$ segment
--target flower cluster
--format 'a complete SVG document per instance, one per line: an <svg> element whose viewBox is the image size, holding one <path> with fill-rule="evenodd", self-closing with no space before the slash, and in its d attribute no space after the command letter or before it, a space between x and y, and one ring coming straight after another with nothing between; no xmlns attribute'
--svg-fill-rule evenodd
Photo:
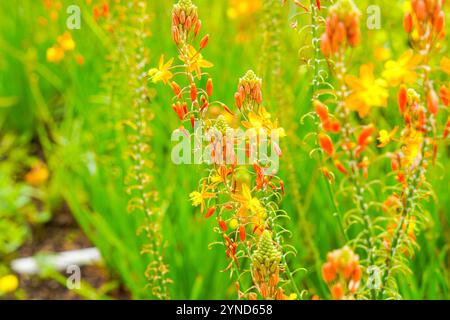
<svg viewBox="0 0 450 320"><path fill-rule="evenodd" d="M360 42L360 32L359 25L360 13L352 0L338 0L329 10L329 14L326 21L326 29L321 38L321 48L324 55L327 56L338 53L341 48L347 43L353 47L354 47Z"/></svg>
<svg viewBox="0 0 450 320"><path fill-rule="evenodd" d="M341 249L335 250L327 254L327 262L322 265L322 275L323 279L330 287L332 297L337 300L350 299L356 292L360 284L362 274L362 270L359 264L359 257L348 247L346 246Z"/></svg>
<svg viewBox="0 0 450 320"><path fill-rule="evenodd" d="M397 61L389 59L380 79L375 77L373 64L362 65L360 78L348 74L345 63L346 49L356 45L359 31L342 31L349 27L358 28L358 11L351 0L339 0L329 10L325 32L320 40L323 54L334 61L337 86L332 93L337 101L319 101L320 94L316 95L317 99L313 101L314 113L318 122L317 143L325 156L322 171L331 184L335 181L334 171L325 164L330 160L338 173L342 174L341 195L350 197L354 206L346 209L340 221L346 239L350 227L360 231L356 237L347 241L347 247L329 254L328 261L323 268L323 279L331 286L331 293L334 299L346 298L349 293L355 297L384 298L398 295L392 275L394 269L405 269L405 259L400 255L411 256L417 233L425 214L418 203L427 198L432 191L426 181L427 168L435 161L440 137L447 138L449 134L449 119L440 136L438 124L438 115L442 104L448 107L448 88L442 83L438 94L435 89L436 81L431 78L429 65L431 53L438 53L438 39L443 35L442 16L442 1L411 1L412 13L407 14L407 19L412 19L411 27L405 29L410 33L417 29L418 35L412 35L412 49L405 52ZM378 128L375 124L366 120L374 111L373 106L389 107L388 85L398 88L397 102L402 125L387 129ZM378 159L390 159L391 170L385 180L370 177L369 168L375 166ZM362 258L360 267L357 259L349 259L356 262L354 279L343 264L340 270L336 264L342 254L347 257L357 257L349 248L355 249ZM361 268L366 270L371 280L374 276L372 266L380 269L380 288L369 288L367 284L361 286ZM378 198L374 180L391 191L384 202ZM355 121L353 110L357 112L359 120ZM392 151L388 149L394 143L398 146ZM343 280L336 275L344 271ZM378 153L383 153L381 158L372 157ZM376 133L378 145L374 143ZM414 83L414 88L407 88ZM392 175L396 180L389 180Z"/></svg>
<svg viewBox="0 0 450 320"><path fill-rule="evenodd" d="M445 15L443 9L443 0L413 0L411 3L411 11L407 12L404 17L403 24L404 29L406 32L411 34L412 42L420 48L423 49L432 42L434 37L444 37L445 33Z"/></svg>
<svg viewBox="0 0 450 320"><path fill-rule="evenodd" d="M226 256L230 261L226 269L236 276L236 285L239 297L251 299L287 298L295 296L283 294L288 281L284 275L289 271L284 259L282 241L275 219L285 214L277 207L284 191L284 185L281 179L276 176L277 168L271 168L273 157L258 157L256 152L259 144L265 144L270 147L277 160L282 155L277 139L285 133L263 106L262 81L253 71L249 71L239 80L237 91L234 96L238 114L234 112L222 102L210 100L213 95L213 80L201 69L212 67L212 64L203 58L202 52L208 44L209 36L204 36L199 42L197 50L194 44L200 31L201 23L198 17L197 7L189 0L180 0L172 9L172 38L178 48L180 65L173 65L173 58L165 62L162 56L158 68L152 68L149 72L150 79L154 82L163 82L170 86L174 94L172 108L181 121L189 123L195 134L199 127L206 130L206 145L212 160L207 176L200 179L200 188L189 195L193 206L198 206L206 218L214 217L217 221L216 232L220 233ZM229 139L228 135L247 128L247 133ZM189 130L182 125L178 130L189 136ZM242 286L252 280L253 286L247 289ZM240 152L244 154L245 161L238 161ZM180 76L181 80L173 81L174 76ZM244 279L248 273L252 275L251 279ZM291 283L292 290L297 291L295 284ZM250 263L240 263L246 259ZM256 291L247 292L255 287ZM181 70L173 74L174 69ZM201 81L206 77L206 83Z"/></svg>

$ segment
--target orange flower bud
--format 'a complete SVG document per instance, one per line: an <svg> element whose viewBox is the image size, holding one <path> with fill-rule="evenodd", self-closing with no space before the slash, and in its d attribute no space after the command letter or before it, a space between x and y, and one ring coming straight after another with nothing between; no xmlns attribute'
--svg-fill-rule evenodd
<svg viewBox="0 0 450 320"><path fill-rule="evenodd" d="M398 102L400 111L403 115L405 113L407 104L407 89L405 85L402 85L398 93Z"/></svg>
<svg viewBox="0 0 450 320"><path fill-rule="evenodd" d="M208 96L211 96L213 91L213 85L212 80L213 79L209 78L206 85L206 92Z"/></svg>
<svg viewBox="0 0 450 320"><path fill-rule="evenodd" d="M448 137L450 130L450 116L446 124L443 134L443 138L446 139Z"/></svg>
<svg viewBox="0 0 450 320"><path fill-rule="evenodd" d="M180 44L181 41L178 27L177 26L173 26L172 29L172 36L173 40L177 45Z"/></svg>
<svg viewBox="0 0 450 320"><path fill-rule="evenodd" d="M242 103L241 96L238 92L236 92L234 98L235 96L235 100L236 106L240 109L242 107Z"/></svg>
<svg viewBox="0 0 450 320"><path fill-rule="evenodd" d="M369 125L365 127L364 127L360 134L358 138L358 145L361 146L365 146L367 143L368 139L372 134L374 129L373 125Z"/></svg>
<svg viewBox="0 0 450 320"><path fill-rule="evenodd" d="M191 126L194 130L195 124L195 118L193 114L190 116L190 120Z"/></svg>
<svg viewBox="0 0 450 320"><path fill-rule="evenodd" d="M192 20L190 16L186 19L184 26L184 27L188 32L191 29L192 25Z"/></svg>
<svg viewBox="0 0 450 320"><path fill-rule="evenodd" d="M323 279L326 283L330 283L332 281L336 278L336 271L334 267L331 262L326 262L322 267L322 275Z"/></svg>
<svg viewBox="0 0 450 320"><path fill-rule="evenodd" d="M445 16L443 11L441 10L437 16L437 17L434 23L434 27L436 31L437 34L439 34L444 30L445 24Z"/></svg>
<svg viewBox="0 0 450 320"><path fill-rule="evenodd" d="M251 300L257 300L257 296L256 293L252 292L250 294L249 292L248 299Z"/></svg>
<svg viewBox="0 0 450 320"><path fill-rule="evenodd" d="M197 36L200 30L201 26L201 22L202 21L198 20L195 25L194 28L194 35Z"/></svg>
<svg viewBox="0 0 450 320"><path fill-rule="evenodd" d="M268 290L266 285L263 281L261 284L260 282L259 289L261 294L264 299L268 296Z"/></svg>
<svg viewBox="0 0 450 320"><path fill-rule="evenodd" d="M450 104L450 89L447 88L443 85L442 85L439 92L440 96L441 99L443 104L448 107Z"/></svg>
<svg viewBox="0 0 450 320"><path fill-rule="evenodd" d="M179 20L176 14L174 13L172 13L172 26L176 26L175 27L179 25Z"/></svg>
<svg viewBox="0 0 450 320"><path fill-rule="evenodd" d="M197 91L196 87L194 83L192 83L190 89L190 98L192 102L196 101L197 99Z"/></svg>
<svg viewBox="0 0 450 320"><path fill-rule="evenodd" d="M282 288L280 286L277 291L276 301L277 300L284 300L284 293Z"/></svg>
<svg viewBox="0 0 450 320"><path fill-rule="evenodd" d="M344 166L339 160L335 160L334 163L334 164L338 170L342 173L346 175L348 174L348 172L346 168Z"/></svg>
<svg viewBox="0 0 450 320"><path fill-rule="evenodd" d="M428 93L427 98L427 102L428 110L431 114L435 115L438 113L439 107L439 102L438 97L434 89L431 89Z"/></svg>
<svg viewBox="0 0 450 320"><path fill-rule="evenodd" d="M347 280L352 276L353 270L353 265L351 263L347 263L344 267L343 274L345 279Z"/></svg>
<svg viewBox="0 0 450 320"><path fill-rule="evenodd" d="M345 26L343 22L339 22L336 27L335 33L334 36L339 43L341 43L345 40L346 36L346 30Z"/></svg>
<svg viewBox="0 0 450 320"><path fill-rule="evenodd" d="M418 0L414 9L417 17L420 20L425 20L427 16L426 6L423 0Z"/></svg>
<svg viewBox="0 0 450 320"><path fill-rule="evenodd" d="M246 237L246 231L245 226L241 225L239 229L240 240L243 241L245 241Z"/></svg>
<svg viewBox="0 0 450 320"><path fill-rule="evenodd" d="M313 105L315 109L315 111L321 120L323 122L329 119L328 110L327 106L318 100L314 100Z"/></svg>
<svg viewBox="0 0 450 320"><path fill-rule="evenodd" d="M332 156L334 152L333 144L331 139L328 135L324 134L319 134L319 143L322 149L330 156Z"/></svg>
<svg viewBox="0 0 450 320"><path fill-rule="evenodd" d="M207 45L209 41L209 34L208 34L204 36L200 42L200 49L204 49Z"/></svg>
<svg viewBox="0 0 450 320"><path fill-rule="evenodd" d="M223 232L227 231L227 226L226 224L223 220L219 220L219 226Z"/></svg>
<svg viewBox="0 0 450 320"><path fill-rule="evenodd" d="M258 104L261 104L263 100L262 96L262 92L260 88L258 88L255 92L255 99Z"/></svg>
<svg viewBox="0 0 450 320"><path fill-rule="evenodd" d="M403 23L403 27L405 31L405 32L410 33L412 32L412 17L410 13L409 12L404 16Z"/></svg>
<svg viewBox="0 0 450 320"><path fill-rule="evenodd" d="M327 120L323 122L323 127L325 131L329 132L338 133L340 129L340 125L338 121L336 120L332 121L328 119Z"/></svg>
<svg viewBox="0 0 450 320"><path fill-rule="evenodd" d="M360 266L359 264L357 265L356 266L353 271L352 280L356 282L359 282L361 279L362 275L362 271Z"/></svg>
<svg viewBox="0 0 450 320"><path fill-rule="evenodd" d="M212 217L210 216L213 215L216 210L216 207L213 207L209 208L205 215L205 219L206 218Z"/></svg>
<svg viewBox="0 0 450 320"><path fill-rule="evenodd" d="M331 51L331 47L329 39L327 34L325 33L323 33L321 37L321 42L320 40L321 45L321 49L323 54L327 57L330 55Z"/></svg>
<svg viewBox="0 0 450 320"><path fill-rule="evenodd" d="M397 157L392 157L391 160L391 170L393 171L397 171L399 168L399 162Z"/></svg>
<svg viewBox="0 0 450 320"><path fill-rule="evenodd" d="M179 98L182 96L180 96L181 90L181 89L179 85L175 82L172 82L170 85L175 95Z"/></svg>
<svg viewBox="0 0 450 320"><path fill-rule="evenodd" d="M342 300L342 299L344 295L344 291L341 284L340 283L336 283L331 289L331 292L333 299L338 300Z"/></svg>

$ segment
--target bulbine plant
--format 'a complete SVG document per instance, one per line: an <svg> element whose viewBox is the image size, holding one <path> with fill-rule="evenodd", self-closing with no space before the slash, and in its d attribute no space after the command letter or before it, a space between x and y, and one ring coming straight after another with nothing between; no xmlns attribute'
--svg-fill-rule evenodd
<svg viewBox="0 0 450 320"><path fill-rule="evenodd" d="M285 257L294 251L285 243L284 236L290 232L282 226L282 219L288 217L285 211L279 209L279 205L284 193L284 183L277 175L278 166L272 166L282 154L277 140L284 135L284 131L270 115L263 104L262 81L253 71L248 71L239 81L234 97L237 110L234 112L219 100L214 99L213 80L202 70L214 66L202 56L209 41L209 34L200 38L201 23L196 6L189 0L180 0L172 9L172 38L178 49L180 63L175 65L173 57L166 62L163 55L158 68L149 70L150 81L157 82L162 81L171 87L174 93L172 108L183 125L176 130L187 137L197 136L199 130L205 130L201 143L206 145L201 156L209 165L206 176L200 179L198 190L192 192L189 196L194 206L199 206L206 219L214 217L217 221L217 225L214 229L220 236L220 241L210 245L219 244L223 246L229 263L224 270L229 270L231 279L235 284L239 299L294 299L302 297L291 275L296 271L291 271ZM266 150L270 146L271 156L260 150ZM242 154L247 161L243 161Z"/></svg>
<svg viewBox="0 0 450 320"><path fill-rule="evenodd" d="M352 0L339 0L327 9L328 13L323 25L317 23L317 29L324 29L322 35L313 40L316 54L320 52L325 57L333 78L316 78L312 113L308 114L316 119L318 130L315 135L322 166L321 170L329 182L331 200L336 207L337 223L341 224L346 244L342 249L331 252L322 268L323 280L330 285L331 296L335 299L377 299L400 298L395 275L400 272L408 272L408 260L412 257L417 246L416 235L430 218L421 204L433 195L433 187L427 183L427 170L433 165L440 141L448 136L448 123L441 127L441 105L436 90L439 78L434 79L432 59L441 53L440 41L444 36L444 13L441 0L421 1L411 1L412 11L407 13L403 22L404 27L409 36L410 49L397 60L387 61L381 78L374 75L374 66L370 63L361 66L359 78L348 73L348 57L352 48L357 47L360 41L360 12ZM396 108L389 101L389 86L398 91L397 103L400 125L389 128L372 121L372 115L379 111L373 107ZM375 177L369 172L371 168L386 168L385 162L390 161L390 169L385 178ZM448 106L445 84L441 84L441 104ZM316 75L325 74L320 70L316 70ZM339 181L337 191L332 187ZM336 198L341 199L338 206Z"/></svg>

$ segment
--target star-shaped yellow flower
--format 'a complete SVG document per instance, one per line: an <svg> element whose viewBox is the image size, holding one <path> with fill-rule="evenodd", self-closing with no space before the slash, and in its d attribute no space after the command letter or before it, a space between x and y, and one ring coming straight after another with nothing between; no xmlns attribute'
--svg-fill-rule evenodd
<svg viewBox="0 0 450 320"><path fill-rule="evenodd" d="M179 57L181 61L182 61L187 65L189 72L193 72L195 71L198 78L200 79L201 77L201 68L208 68L213 67L212 63L204 59L201 53L196 51L196 50L193 46L189 45L188 45L182 49Z"/></svg>
<svg viewBox="0 0 450 320"><path fill-rule="evenodd" d="M392 131L388 132L387 130L381 130L379 133L378 141L380 142L377 146L381 148L387 145L391 140L392 142L393 137L398 129L398 127L395 127Z"/></svg>
<svg viewBox="0 0 450 320"><path fill-rule="evenodd" d="M206 185L206 181L202 184L202 188L200 192L196 191L190 193L189 196L193 206L197 207L197 206L201 205L201 212L203 212L205 205L205 199L209 199L215 197L216 194L208 191L209 188Z"/></svg>
<svg viewBox="0 0 450 320"><path fill-rule="evenodd" d="M164 63L164 56L163 54L160 58L158 68L153 68L149 70L148 74L151 78L153 83L158 83L156 82L163 81L166 85L173 77L173 73L169 70L171 67L174 59L172 57L168 62Z"/></svg>
<svg viewBox="0 0 450 320"><path fill-rule="evenodd" d="M359 78L351 75L346 76L345 80L351 90L351 94L346 100L346 107L359 113L360 117L365 117L372 107L383 107L387 106L388 92L386 87L387 85L383 79L376 79L374 76L374 68L373 64L361 65Z"/></svg>
<svg viewBox="0 0 450 320"><path fill-rule="evenodd" d="M265 218L265 213L266 215L265 209L262 205L258 198L252 197L250 189L246 184L242 184L242 194L235 194L231 197L236 201L242 203L242 206L238 213L239 216L245 216L248 211L257 216L261 218Z"/></svg>
<svg viewBox="0 0 450 320"><path fill-rule="evenodd" d="M414 55L413 50L407 50L397 61L391 60L387 61L385 65L385 69L382 75L387 81L389 85L394 87L399 85L403 83L414 83L418 76L415 70L414 70L421 61L423 56L418 55Z"/></svg>

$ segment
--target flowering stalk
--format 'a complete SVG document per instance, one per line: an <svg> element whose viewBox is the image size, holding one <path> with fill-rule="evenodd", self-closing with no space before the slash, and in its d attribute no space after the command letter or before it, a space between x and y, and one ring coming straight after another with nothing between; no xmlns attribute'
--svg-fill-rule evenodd
<svg viewBox="0 0 450 320"><path fill-rule="evenodd" d="M230 261L226 269L230 271L232 276L236 273L236 286L239 298L285 299L298 297L300 293L292 279L285 257L287 253L284 247L282 235L287 232L277 221L286 217L286 213L278 209L278 205L284 192L283 180L276 176L277 168L271 168L274 163L272 157L257 157L258 146L265 145L270 147L277 160L282 155L277 139L285 133L270 117L263 105L262 80L249 70L240 80L234 96L239 115L234 114L223 102L210 100L213 94L213 80L200 69L211 67L211 63L203 59L201 52L205 49L209 40L209 36L205 36L200 40L197 51L194 44L199 34L201 23L198 17L197 7L189 0L181 0L173 7L172 18L172 38L177 46L182 64L172 66L173 58L166 63L162 59L158 69L151 69L149 74L153 82L162 81L170 85L174 93L173 110L182 122L190 124L195 134L205 128L206 152L201 156L201 160L209 162L211 166L206 177L200 179L200 189L190 194L192 204L199 207L205 218L215 217L217 224L215 231L220 233L227 257ZM295 293L289 296L285 294L286 284L290 284ZM190 130L183 126L178 130L190 138ZM174 76L184 77L184 83L171 81ZM239 127L248 130L244 135L238 133ZM204 77L208 77L205 88L201 82ZM245 287L248 282L253 283L249 288ZM174 74L171 70L181 70ZM244 164L241 155L245 158Z"/></svg>
<svg viewBox="0 0 450 320"><path fill-rule="evenodd" d="M415 238L414 231L424 218L419 205L419 200L428 197L431 191L425 180L426 166L435 156L437 148L436 117L439 110L439 101L430 78L429 58L433 48L437 48L435 41L442 36L443 29L441 19L442 14L441 1L412 1L413 14L407 14L405 28L411 35L411 44L422 57L418 58L411 51L399 58L407 61L406 67L411 68L417 66L423 70L422 84L424 100L413 90L402 86L399 93L399 108L405 124L398 140L394 137L398 128L379 131L379 148L383 148L393 140L401 142L401 147L397 152L385 154L391 159L391 165L398 182L397 186L388 188L397 190L382 205L378 200L367 197L373 182L368 180L369 157L364 155L371 151L375 128L374 124L354 125L351 110L357 111L360 118L364 120L373 106L387 106L387 83L397 85L403 81L415 81L415 72L407 70L400 72L392 67L396 62L387 63L383 75L384 79L376 79L373 75L373 66L369 64L361 66L361 79L346 74L344 59L346 46L356 46L359 38L358 21L358 12L351 0L340 0L330 8L325 32L321 39L321 48L323 53L335 61L338 84L335 119L330 112L327 105L317 100L313 104L323 132L318 135L318 142L322 150L333 162L336 168L346 177L356 208L348 211L346 215L351 218L349 228L355 221L363 226L363 230L350 243L354 249L364 248L366 259L360 262L367 272L368 276L365 286L353 291L354 297L368 297L372 299L398 297L395 281L392 277L394 270L407 270L406 259L400 253L411 255ZM334 277L336 266L332 270L329 263L323 265L323 278L327 283ZM344 294L341 283L336 287L331 287L332 296L337 299L350 298ZM371 216L371 207L383 207L388 216ZM337 142L333 142L329 134L339 134Z"/></svg>
<svg viewBox="0 0 450 320"><path fill-rule="evenodd" d="M430 68L429 63L432 53L437 51L439 39L444 38L444 29L445 17L441 0L424 1L420 0L411 0L412 11L406 13L403 23L405 31L410 35L410 43L415 52L422 57L419 69L423 70L421 87L422 95L418 94L414 89L407 89L405 85L401 85L398 96L398 106L404 122L404 127L400 135L401 149L391 155L391 166L396 174L400 195L392 194L388 200L390 211L400 212L400 217L395 217L389 226L396 226L393 233L388 229L384 243L386 247L385 266L382 270L381 290L380 297L395 296L396 285L392 278L393 270L403 266L402 256L398 254L411 255L412 251L411 247L415 240L415 231L424 219L424 213L419 205L420 201L429 197L433 190L426 182L426 174L429 163L434 162L437 150L437 115L439 111L439 100L434 88L434 84L430 76ZM445 140L445 126L442 135ZM442 100L444 106L446 101L444 96ZM391 135L395 134L396 129Z"/></svg>

